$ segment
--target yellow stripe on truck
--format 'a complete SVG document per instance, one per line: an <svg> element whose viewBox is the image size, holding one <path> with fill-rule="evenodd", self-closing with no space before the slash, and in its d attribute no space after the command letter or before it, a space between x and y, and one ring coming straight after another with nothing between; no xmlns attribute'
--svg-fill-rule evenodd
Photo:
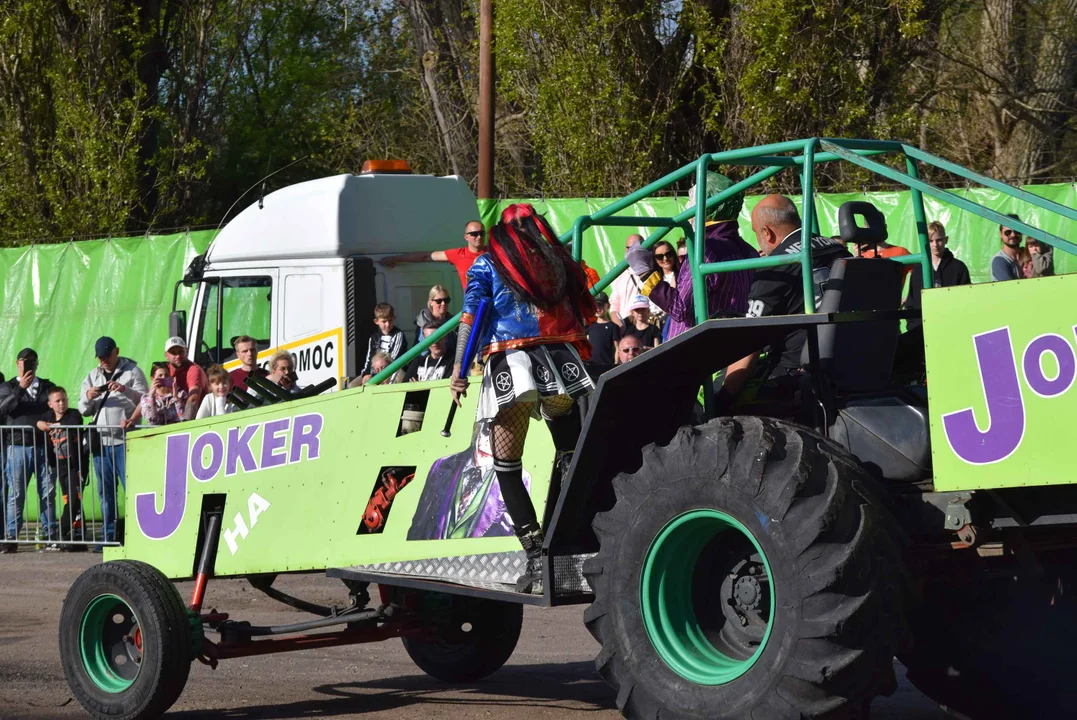
<svg viewBox="0 0 1077 720"><path fill-rule="evenodd" d="M301 367L308 362L313 363L315 359L315 350L322 341L331 338L335 339L334 360L338 366L337 377L342 377L340 360L342 355L343 331L340 327L275 347L269 348L258 353L257 360L267 359L280 350L292 351L296 357L296 372L318 368ZM240 367L240 361L236 358L224 364L224 369L229 371ZM294 352L297 348L313 345L309 356ZM323 351L319 367L328 367L324 358L327 353Z"/></svg>

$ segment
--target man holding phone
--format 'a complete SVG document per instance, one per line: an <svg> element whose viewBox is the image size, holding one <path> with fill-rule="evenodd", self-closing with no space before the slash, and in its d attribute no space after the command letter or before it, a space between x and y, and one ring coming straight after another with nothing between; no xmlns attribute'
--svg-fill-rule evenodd
<svg viewBox="0 0 1077 720"><path fill-rule="evenodd" d="M31 475L36 475L39 501L39 514L44 520L46 538L50 541L59 540L59 530L55 513L55 490L53 474L49 470L47 462L47 446L44 435L36 429L34 415L40 416L47 410L48 392L54 385L48 379L37 377L38 355L32 348L24 348L18 353L16 362L17 376L7 383L10 389L0 401L0 415L6 416L8 426L20 426L6 431L5 477L8 501L6 507L6 540L13 541L22 527L25 497ZM0 548L0 552L14 552L15 546L6 542Z"/></svg>
<svg viewBox="0 0 1077 720"><path fill-rule="evenodd" d="M92 418L100 439L100 447L94 451L92 459L97 480L104 526L104 542L117 541L116 520L116 491L117 482L125 487L125 458L124 431L148 388L145 375L133 360L120 356L116 343L111 337L105 336L96 341L95 350L98 364L82 382L78 410L83 416ZM93 551L100 552L100 546L96 546Z"/></svg>
<svg viewBox="0 0 1077 720"><path fill-rule="evenodd" d="M203 398L209 391L207 375L200 367L187 358L187 342L181 337L173 336L166 341L164 350L166 359L169 364L169 373L173 380L176 395L184 401L183 420L194 420Z"/></svg>

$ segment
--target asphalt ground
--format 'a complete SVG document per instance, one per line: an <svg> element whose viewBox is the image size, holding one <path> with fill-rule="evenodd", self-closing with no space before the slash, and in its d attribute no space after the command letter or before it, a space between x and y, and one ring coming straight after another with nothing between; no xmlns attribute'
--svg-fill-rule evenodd
<svg viewBox="0 0 1077 720"><path fill-rule="evenodd" d="M424 675L409 659L399 640L224 661L216 670L195 662L186 689L168 717L213 720L341 718L432 720L440 718L496 718L500 720L551 718L585 718L599 720L618 718L613 693L594 671L593 660L599 647L583 626L583 606L547 610L526 608L522 639L508 665L487 679L471 686L449 686ZM58 645L58 620L65 592L78 575L101 557L85 553L42 553L26 548L13 555L0 556L0 720L86 717L68 689L61 666ZM259 624L280 624L309 618L269 599L240 580L212 580L204 605ZM872 720L941 720L948 717L904 680L904 669L897 664L899 687L893 696L875 701L872 707ZM339 604L347 600L342 584L321 575L279 577L275 587L318 603ZM181 595L189 596L191 583L180 584Z"/></svg>

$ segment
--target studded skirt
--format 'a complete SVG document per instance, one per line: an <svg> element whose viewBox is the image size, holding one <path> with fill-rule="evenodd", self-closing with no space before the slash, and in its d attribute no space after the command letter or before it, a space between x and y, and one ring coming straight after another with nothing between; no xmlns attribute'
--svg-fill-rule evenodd
<svg viewBox="0 0 1077 720"><path fill-rule="evenodd" d="M539 398L566 394L573 399L592 390L594 385L576 349L570 344L558 343L540 345L494 353L488 356L484 369L478 405L478 420L492 419L503 409L518 403L534 403L532 414L538 419L540 409Z"/></svg>

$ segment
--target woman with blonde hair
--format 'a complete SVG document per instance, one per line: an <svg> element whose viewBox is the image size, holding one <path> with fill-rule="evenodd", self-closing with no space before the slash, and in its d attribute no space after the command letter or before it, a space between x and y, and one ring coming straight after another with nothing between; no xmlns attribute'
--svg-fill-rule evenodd
<svg viewBox="0 0 1077 720"><path fill-rule="evenodd" d="M423 328L431 326L437 327L448 321L452 315L450 309L451 297L448 290L445 286L439 284L434 286L429 290L427 307L421 310L414 319L416 327L414 345L418 344L423 338ZM446 354L451 357L455 356L456 338L455 330L446 337Z"/></svg>

